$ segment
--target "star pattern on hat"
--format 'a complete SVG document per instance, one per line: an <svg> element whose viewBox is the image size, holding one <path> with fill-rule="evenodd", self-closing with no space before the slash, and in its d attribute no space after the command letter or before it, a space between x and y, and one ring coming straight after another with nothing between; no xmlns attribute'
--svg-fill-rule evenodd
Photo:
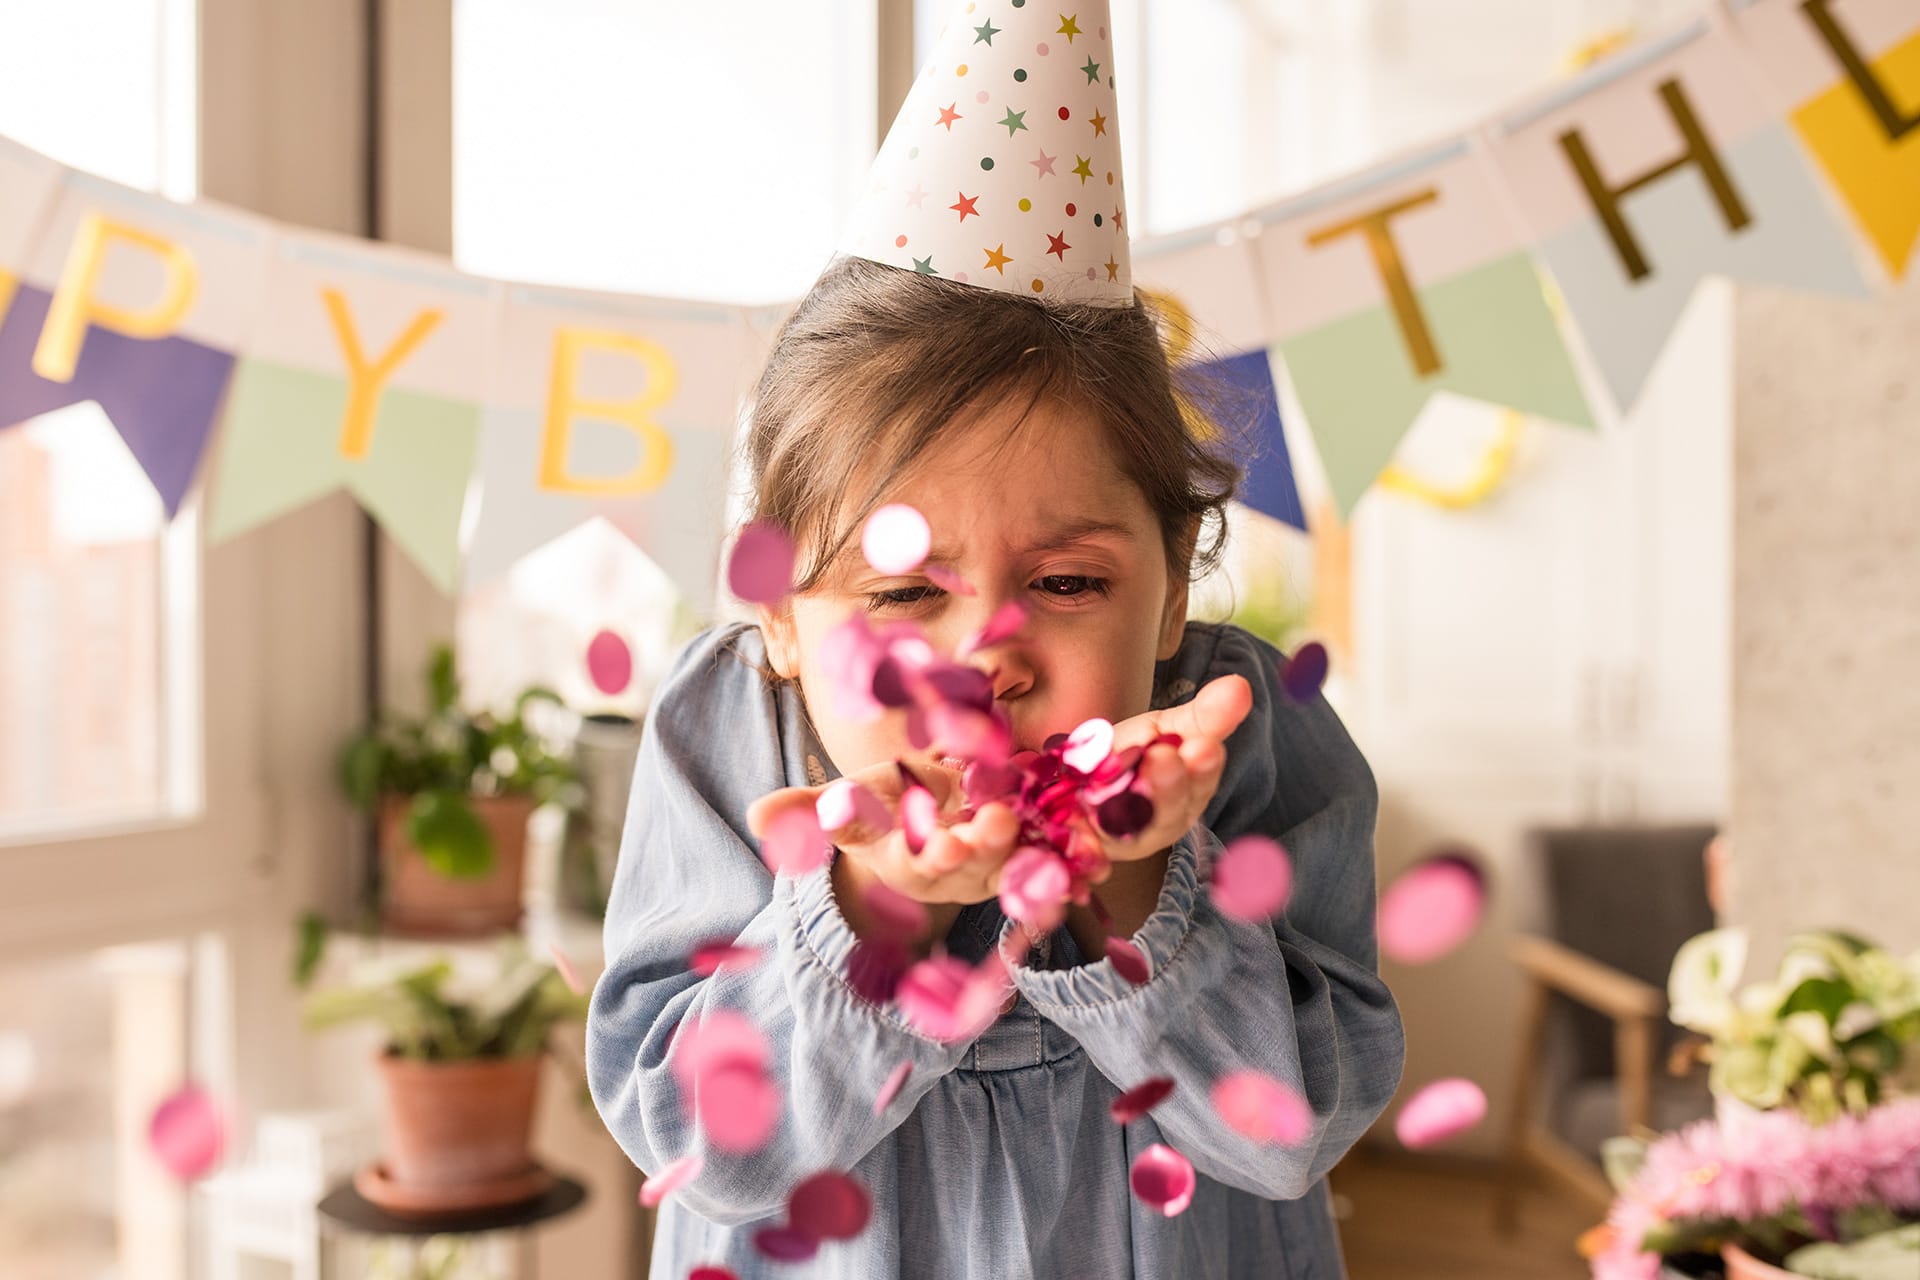
<svg viewBox="0 0 1920 1280"><path fill-rule="evenodd" d="M1038 299L1122 306L1133 304L1128 239L1120 213L1125 204L1110 28L1110 0L1081 0L1072 12L1041 9L1046 0L956 0L965 11L944 28L875 160L871 192L860 200L840 242L842 250L896 267ZM924 203L931 191L954 191L956 200L943 205ZM1102 196L1081 194L1091 184L1111 188ZM1070 174L1079 180L1063 189L1054 181Z"/></svg>

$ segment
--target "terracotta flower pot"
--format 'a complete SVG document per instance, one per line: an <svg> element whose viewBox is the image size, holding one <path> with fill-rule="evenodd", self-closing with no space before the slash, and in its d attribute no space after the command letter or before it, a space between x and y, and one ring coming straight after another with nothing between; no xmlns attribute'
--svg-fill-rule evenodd
<svg viewBox="0 0 1920 1280"><path fill-rule="evenodd" d="M531 1169L530 1141L542 1056L433 1063L384 1054L377 1060L384 1085L386 1175L398 1188L447 1200L464 1187L482 1188L520 1177Z"/></svg>
<svg viewBox="0 0 1920 1280"><path fill-rule="evenodd" d="M492 837L495 863L486 875L473 878L451 878L434 869L407 837L408 796L388 796L382 802L379 827L383 877L382 912L385 927L391 932L440 937L482 935L517 928L521 918L528 821L536 805L532 798L524 795L469 797L469 803Z"/></svg>
<svg viewBox="0 0 1920 1280"><path fill-rule="evenodd" d="M1736 1245L1728 1244L1722 1247L1722 1257L1727 1269L1727 1280L1797 1280L1796 1274L1755 1258Z"/></svg>

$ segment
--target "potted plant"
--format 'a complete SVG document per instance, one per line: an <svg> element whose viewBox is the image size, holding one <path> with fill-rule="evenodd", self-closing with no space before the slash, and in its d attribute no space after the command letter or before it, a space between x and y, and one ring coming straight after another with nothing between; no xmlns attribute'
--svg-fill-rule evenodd
<svg viewBox="0 0 1920 1280"><path fill-rule="evenodd" d="M358 1172L355 1184L368 1199L396 1213L428 1213L494 1207L538 1196L552 1179L530 1154L530 1137L542 1061L554 1027L585 1019L587 1000L552 963L532 959L523 941L513 936L488 953L447 956L374 957L357 962L346 983L309 994L303 1011L310 1030L369 1020L381 1026L385 1039L377 1061L383 1088L384 1159ZM300 977L303 985L319 962L319 948L304 938Z"/></svg>
<svg viewBox="0 0 1920 1280"><path fill-rule="evenodd" d="M557 694L536 685L520 693L508 717L463 709L452 650L444 645L434 651L426 670L428 711L419 719L385 712L344 746L339 757L340 781L351 801L377 819L382 870L381 911L392 931L437 936L465 936L515 927L520 919L527 827L532 811L544 804L576 805L579 790L572 764L527 723L528 708L538 701L561 705Z"/></svg>
<svg viewBox="0 0 1920 1280"><path fill-rule="evenodd" d="M1862 939L1835 930L1806 933L1791 939L1775 979L1739 987L1748 941L1740 930L1716 930L1690 940L1677 955L1668 983L1672 1019L1704 1037L1693 1055L1709 1063L1717 1116L1674 1133L1616 1139L1608 1145L1607 1170L1619 1194L1606 1222L1583 1242L1597 1280L1639 1280L1724 1273L1731 1280L1779 1280L1783 1277L1910 1277L1920 1272L1920 953L1903 960Z"/></svg>

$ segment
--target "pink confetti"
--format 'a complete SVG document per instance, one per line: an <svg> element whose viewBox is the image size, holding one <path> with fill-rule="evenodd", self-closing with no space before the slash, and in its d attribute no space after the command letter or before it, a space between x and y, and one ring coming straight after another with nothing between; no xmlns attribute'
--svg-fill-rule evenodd
<svg viewBox="0 0 1920 1280"><path fill-rule="evenodd" d="M810 872L829 861L831 848L811 807L793 807L782 812L769 823L762 845L762 855L768 866L777 873L800 875Z"/></svg>
<svg viewBox="0 0 1920 1280"><path fill-rule="evenodd" d="M684 1020L679 1026L674 1040L670 1065L676 1080L684 1092L692 1093L698 1080L709 1071L731 1062L744 1062L763 1072L771 1057L766 1037L751 1020L737 1011L722 1009Z"/></svg>
<svg viewBox="0 0 1920 1280"><path fill-rule="evenodd" d="M919 854L938 827L938 806L930 790L917 784L908 786L902 794L900 801L901 822L909 852Z"/></svg>
<svg viewBox="0 0 1920 1280"><path fill-rule="evenodd" d="M789 1224L760 1228L753 1237L754 1246L762 1255L777 1261L796 1262L809 1260L817 1253L819 1242L817 1238Z"/></svg>
<svg viewBox="0 0 1920 1280"><path fill-rule="evenodd" d="M1095 717L1082 723L1069 736L1062 754L1064 764L1082 774L1091 774L1110 756L1114 738L1114 726L1107 720Z"/></svg>
<svg viewBox="0 0 1920 1280"><path fill-rule="evenodd" d="M757 1065L740 1059L731 1059L716 1064L701 1074L696 1092L698 1116L714 1148L734 1154L750 1154L764 1147L778 1126L782 1104L779 1087Z"/></svg>
<svg viewBox="0 0 1920 1280"><path fill-rule="evenodd" d="M1134 1195L1144 1204L1168 1217L1179 1215L1190 1205L1197 1183L1192 1165L1181 1153L1163 1144L1156 1143L1142 1151L1130 1169L1130 1185Z"/></svg>
<svg viewBox="0 0 1920 1280"><path fill-rule="evenodd" d="M968 762L981 761L996 763L1004 761L1013 747L1011 730L1005 719L969 706L941 703L930 708L926 714L932 749Z"/></svg>
<svg viewBox="0 0 1920 1280"><path fill-rule="evenodd" d="M1312 1112L1296 1091L1264 1074L1253 1071L1237 1071L1222 1077L1213 1085L1211 1097L1216 1111L1230 1128L1256 1141L1286 1146L1298 1145L1311 1132Z"/></svg>
<svg viewBox="0 0 1920 1280"><path fill-rule="evenodd" d="M689 1274L687 1280L739 1280L735 1273L723 1266L709 1265L701 1265L694 1268Z"/></svg>
<svg viewBox="0 0 1920 1280"><path fill-rule="evenodd" d="M1442 854L1425 859L1398 876L1382 895L1378 912L1378 935L1382 951L1404 964L1424 964L1450 952L1466 940L1479 925L1485 902L1484 880L1475 863L1458 854Z"/></svg>
<svg viewBox="0 0 1920 1280"><path fill-rule="evenodd" d="M874 511L867 521L862 533L862 550L869 564L880 573L909 574L921 566L929 552L931 539L930 529L924 516L913 507L902 504L889 504Z"/></svg>
<svg viewBox="0 0 1920 1280"><path fill-rule="evenodd" d="M1136 945L1128 940L1116 937L1109 937L1105 944L1106 957L1119 975L1134 986L1145 985L1151 977L1150 968L1144 955Z"/></svg>
<svg viewBox="0 0 1920 1280"><path fill-rule="evenodd" d="M995 973L984 965L977 969L950 955L940 955L915 963L902 978L894 997L907 1021L925 1034L949 1044L971 1038L983 1031L997 1016L1004 990L1004 972Z"/></svg>
<svg viewBox="0 0 1920 1280"><path fill-rule="evenodd" d="M183 1181L197 1180L211 1172L220 1162L225 1146L226 1126L217 1104L210 1094L197 1086L187 1085L163 1100L152 1113L148 1128L149 1146L157 1161L173 1176Z"/></svg>
<svg viewBox="0 0 1920 1280"><path fill-rule="evenodd" d="M1405 1104L1395 1122L1395 1134L1407 1148L1418 1149L1437 1144L1472 1128L1484 1119L1487 1109L1487 1099L1479 1086L1464 1078L1448 1078L1433 1082L1421 1089Z"/></svg>
<svg viewBox="0 0 1920 1280"><path fill-rule="evenodd" d="M1265 836L1251 835L1235 839L1226 846L1214 866L1210 894L1217 909L1228 918L1249 923L1261 923L1270 920L1283 910L1289 898L1292 885L1292 867L1289 857L1278 843Z"/></svg>
<svg viewBox="0 0 1920 1280"><path fill-rule="evenodd" d="M644 1180L639 1191L639 1205L650 1208L657 1207L667 1196L698 1177L704 1168L704 1157L698 1153L692 1153L670 1162L656 1174Z"/></svg>
<svg viewBox="0 0 1920 1280"><path fill-rule="evenodd" d="M791 592L796 556L795 545L786 530L771 521L755 521L745 527L736 541L729 560L727 574L729 588L737 598L749 603L772 605L786 598Z"/></svg>
<svg viewBox="0 0 1920 1280"><path fill-rule="evenodd" d="M874 696L873 687L877 666L886 655L884 646L871 630L864 615L856 613L828 630L821 640L820 661L834 706L840 716L854 723L871 723L884 713L885 708Z"/></svg>
<svg viewBox="0 0 1920 1280"><path fill-rule="evenodd" d="M1064 915L1064 905L1071 889L1071 874L1061 858L1048 849L1029 846L1018 851L1003 865L999 888L999 902L1004 913L1011 919L1033 926L1043 932L1050 931Z"/></svg>
<svg viewBox="0 0 1920 1280"><path fill-rule="evenodd" d="M589 677L599 692L615 696L627 689L631 681L633 666L632 653L626 641L615 632L603 629L594 635L587 649L586 660Z"/></svg>
<svg viewBox="0 0 1920 1280"><path fill-rule="evenodd" d="M1027 622L1027 610L1019 601L1008 601L999 608L980 629L963 640L956 652L956 658L964 659L981 650L1003 643L1017 635Z"/></svg>
<svg viewBox="0 0 1920 1280"><path fill-rule="evenodd" d="M920 571L935 585L954 594L966 597L977 596L977 590L958 575L950 570L934 564L923 564Z"/></svg>
<svg viewBox="0 0 1920 1280"><path fill-rule="evenodd" d="M881 935L857 939L845 961L844 976L857 995L873 1004L883 1004L894 998L902 978L913 962L913 956L900 937Z"/></svg>
<svg viewBox="0 0 1920 1280"><path fill-rule="evenodd" d="M882 1114L898 1094L910 1076L912 1069L912 1061L903 1061L894 1068L883 1083L873 1103L873 1113L877 1116Z"/></svg>
<svg viewBox="0 0 1920 1280"><path fill-rule="evenodd" d="M806 1178L795 1187L788 1199L788 1218L793 1227L822 1240L843 1240L855 1238L866 1229L871 1216L871 1198L865 1187L849 1175L835 1171L825 1171Z"/></svg>
<svg viewBox="0 0 1920 1280"><path fill-rule="evenodd" d="M1291 656L1283 660L1280 672L1281 687L1289 698L1297 703L1311 702L1320 692L1329 670L1328 652L1320 642L1312 641L1303 645Z"/></svg>
<svg viewBox="0 0 1920 1280"><path fill-rule="evenodd" d="M884 804L866 786L849 778L841 778L828 785L816 800L815 812L817 820L825 832L838 833L857 823L866 830L862 833L868 840L877 838L893 829L893 817Z"/></svg>
<svg viewBox="0 0 1920 1280"><path fill-rule="evenodd" d="M878 881L873 881L862 890L862 901L874 923L888 936L903 939L917 938L929 928L929 913L925 905Z"/></svg>
<svg viewBox="0 0 1920 1280"><path fill-rule="evenodd" d="M750 969L760 961L762 954L758 948L740 945L726 940L714 940L697 947L691 955L689 964L692 971L702 976L710 976L721 971L741 972Z"/></svg>
<svg viewBox="0 0 1920 1280"><path fill-rule="evenodd" d="M1170 1077L1152 1077L1121 1094L1110 1106L1110 1112L1116 1123L1127 1124L1144 1116L1173 1092L1176 1084Z"/></svg>
<svg viewBox="0 0 1920 1280"><path fill-rule="evenodd" d="M568 989L575 995L585 994L586 988L569 958L557 943L550 943L550 951L555 967Z"/></svg>

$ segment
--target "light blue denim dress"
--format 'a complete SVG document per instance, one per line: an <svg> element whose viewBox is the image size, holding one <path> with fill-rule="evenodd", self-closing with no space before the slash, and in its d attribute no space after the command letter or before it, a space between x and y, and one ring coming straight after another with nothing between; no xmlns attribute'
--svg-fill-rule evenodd
<svg viewBox="0 0 1920 1280"><path fill-rule="evenodd" d="M1064 926L1049 938L1045 959L1015 971L1018 1001L973 1042L941 1045L853 991L841 975L853 938L833 899L827 870L775 878L760 860L744 816L750 801L780 786L817 784L838 774L809 727L795 687L767 683L761 633L739 625L703 633L679 657L648 719L604 935L608 965L594 992L587 1044L591 1093L611 1133L644 1171L701 1151L705 1171L661 1207L651 1276L682 1280L696 1264L720 1264L749 1277L970 1280L1177 1278L1184 1280L1334 1280L1345 1273L1323 1178L1390 1101L1400 1077L1405 1041L1397 1007L1376 973L1374 831L1378 795L1371 770L1324 699L1295 705L1278 688L1278 652L1237 627L1196 623L1156 674L1156 705L1177 704L1212 677L1237 671L1253 684L1254 710L1230 740L1224 782L1195 835L1176 846L1156 909L1134 939L1151 965L1151 980L1134 988L1106 960L1084 965ZM771 1144L749 1157L713 1151L687 1115L667 1060L680 1021L719 1008L745 1012L767 1035L787 1106ZM781 1222L791 1187L825 1168L851 1171L873 1193L873 1221L856 1240L825 1243L810 1262L770 1262L753 1249L755 1229ZM1292 855L1296 883L1287 913L1269 927L1232 922L1214 909L1205 885L1217 842L1253 831L1278 837ZM1236 1069L1256 1069L1299 1089L1314 1113L1310 1138L1293 1148L1257 1143L1224 1125L1209 1101L1212 1082ZM1127 1173L1136 1154L1155 1142L1184 1152L1201 1176L1190 1207L1169 1219L1132 1198ZM952 954L979 959L1007 924L992 901L964 909L947 940ZM712 938L734 938L764 953L755 968L703 978L688 969L689 952ZM1121 1127L1108 1112L1121 1089L1164 1074L1178 1086L1148 1117ZM880 1116L872 1106L890 1072L910 1060L910 1078Z"/></svg>

